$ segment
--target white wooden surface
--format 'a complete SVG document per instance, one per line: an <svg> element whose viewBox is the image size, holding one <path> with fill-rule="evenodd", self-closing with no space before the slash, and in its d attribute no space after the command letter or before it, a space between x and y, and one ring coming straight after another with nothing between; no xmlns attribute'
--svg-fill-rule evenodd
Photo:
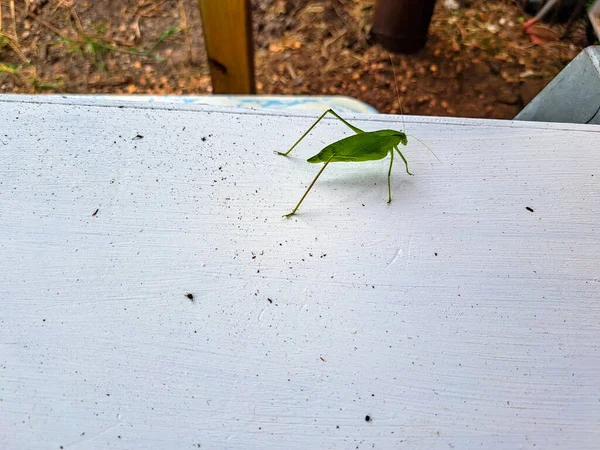
<svg viewBox="0 0 600 450"><path fill-rule="evenodd" d="M415 177L408 177L398 163L393 174L393 202L387 206L386 161L358 164L331 164L294 219L283 219L319 168L304 161L324 145L349 133L343 125L328 119L288 159L272 154L294 142L315 117L179 106L160 108L125 104L123 108L47 103L37 98L0 98L0 449L193 448L220 449L410 449L527 448L598 449L600 435L600 135L597 127L406 117L407 131L427 141L444 163L440 164L420 146L411 143L405 152ZM363 116L355 122L363 129L402 128L399 117Z"/></svg>

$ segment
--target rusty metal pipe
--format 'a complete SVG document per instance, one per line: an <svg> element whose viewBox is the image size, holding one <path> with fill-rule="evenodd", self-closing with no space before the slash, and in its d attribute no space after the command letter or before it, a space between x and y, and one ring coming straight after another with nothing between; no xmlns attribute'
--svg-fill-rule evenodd
<svg viewBox="0 0 600 450"><path fill-rule="evenodd" d="M428 30L436 0L376 0L373 29L373 38L385 48L396 53L413 53L422 49L427 42Z"/></svg>

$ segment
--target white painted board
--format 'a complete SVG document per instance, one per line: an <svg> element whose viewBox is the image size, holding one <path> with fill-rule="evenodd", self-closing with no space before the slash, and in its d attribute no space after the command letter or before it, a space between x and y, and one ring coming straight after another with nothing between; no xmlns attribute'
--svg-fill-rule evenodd
<svg viewBox="0 0 600 450"><path fill-rule="evenodd" d="M338 121L326 119L287 159L272 153L289 147L316 117L192 107L96 106L59 99L1 97L0 102L0 449L162 449L167 448L242 449L470 449L597 449L600 436L600 135L596 126L406 117L406 130L426 142L442 160L441 164L412 139L405 152L415 177L408 176L399 162L393 169L393 203L387 206L387 161L329 165L295 218L283 220L319 168L304 161L325 145L350 133ZM362 129L402 128L401 118L381 115L349 118Z"/></svg>

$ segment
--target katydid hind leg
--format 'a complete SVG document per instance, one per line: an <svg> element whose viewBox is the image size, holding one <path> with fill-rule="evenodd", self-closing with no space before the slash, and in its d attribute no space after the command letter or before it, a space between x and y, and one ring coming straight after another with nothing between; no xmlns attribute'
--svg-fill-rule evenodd
<svg viewBox="0 0 600 450"><path fill-rule="evenodd" d="M364 131L352 125L340 116L334 111L334 110L330 109L326 112L329 112L341 121L353 131L357 134L365 133L364 132Z"/></svg>
<svg viewBox="0 0 600 450"><path fill-rule="evenodd" d="M403 155L399 150L397 146L394 147L402 159L405 164L406 170L407 173L412 176L414 174L410 173L410 172L408 168L408 163L404 156Z"/></svg>
<svg viewBox="0 0 600 450"><path fill-rule="evenodd" d="M287 152L274 152L276 153L283 156L287 156L308 134L324 117L327 113L329 111L325 111L310 127L292 146Z"/></svg>
<svg viewBox="0 0 600 450"><path fill-rule="evenodd" d="M298 203L295 207L291 212L291 213L285 215L282 217L289 218L295 214L298 209L307 195L314 185L327 166L330 162L333 157L333 155L323 166L317 174L303 195Z"/></svg>
<svg viewBox="0 0 600 450"><path fill-rule="evenodd" d="M329 113L333 115L341 121L351 129L357 134L365 133L364 131L352 125L340 116L332 109L327 109L311 126L292 146L287 152L275 152L275 153L283 156L287 156L310 132L324 117L325 115Z"/></svg>

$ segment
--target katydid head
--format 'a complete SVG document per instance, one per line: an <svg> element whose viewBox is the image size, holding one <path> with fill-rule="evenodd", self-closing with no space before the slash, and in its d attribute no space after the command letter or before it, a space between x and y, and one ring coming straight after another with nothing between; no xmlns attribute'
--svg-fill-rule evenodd
<svg viewBox="0 0 600 450"><path fill-rule="evenodd" d="M403 132L395 130L381 130L379 131L371 132L370 134L388 138L390 143L394 146L396 146L399 144L406 146L408 142L407 135Z"/></svg>
<svg viewBox="0 0 600 450"><path fill-rule="evenodd" d="M393 138L394 146L398 146L398 144L403 144L401 145L406 146L408 142L407 135L403 132L392 130L389 130L394 132L391 136L392 140Z"/></svg>
<svg viewBox="0 0 600 450"><path fill-rule="evenodd" d="M407 135L403 132L397 132L397 135L396 135L399 139L399 143L400 143L404 146L406 146L408 142Z"/></svg>

